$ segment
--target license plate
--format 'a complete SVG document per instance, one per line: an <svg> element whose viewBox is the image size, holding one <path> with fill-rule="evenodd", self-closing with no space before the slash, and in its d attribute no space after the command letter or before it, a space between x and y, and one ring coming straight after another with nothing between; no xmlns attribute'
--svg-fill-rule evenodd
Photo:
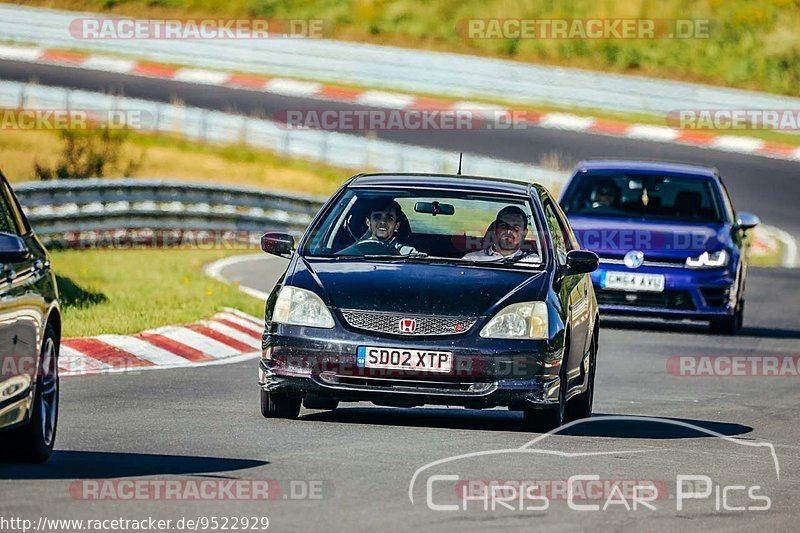
<svg viewBox="0 0 800 533"><path fill-rule="evenodd" d="M604 278L602 285L605 289L639 292L663 292L665 287L665 278L663 275L619 272L606 272Z"/></svg>
<svg viewBox="0 0 800 533"><path fill-rule="evenodd" d="M357 366L362 368L395 369L447 373L451 371L453 358L451 352L412 349L360 346L357 352Z"/></svg>

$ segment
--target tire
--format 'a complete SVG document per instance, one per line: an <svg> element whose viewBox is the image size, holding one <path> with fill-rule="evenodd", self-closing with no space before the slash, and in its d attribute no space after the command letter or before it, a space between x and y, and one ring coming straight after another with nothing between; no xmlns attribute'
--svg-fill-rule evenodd
<svg viewBox="0 0 800 533"><path fill-rule="evenodd" d="M743 324L744 305L744 301L741 301L738 306L734 314L730 316L722 318L714 319L710 320L710 332L713 334L728 335L735 335L741 328Z"/></svg>
<svg viewBox="0 0 800 533"><path fill-rule="evenodd" d="M532 408L525 406L523 413L523 423L526 430L541 433L545 433L553 430L563 425L566 419L566 395L567 383L566 376L567 358L566 354L561 363L558 405L543 409Z"/></svg>
<svg viewBox="0 0 800 533"><path fill-rule="evenodd" d="M284 395L265 392L267 391L260 391L261 397L261 414L266 418L279 418L294 419L299 416L301 405L301 398L292 398Z"/></svg>
<svg viewBox="0 0 800 533"><path fill-rule="evenodd" d="M333 411L338 407L339 401L320 396L308 395L303 400L303 406L308 409Z"/></svg>
<svg viewBox="0 0 800 533"><path fill-rule="evenodd" d="M590 364L588 373L587 388L584 392L570 400L567 405L566 414L566 421L568 422L591 417L593 409L594 386L595 382L596 364L598 349L597 337L595 333L592 344L590 356Z"/></svg>
<svg viewBox="0 0 800 533"><path fill-rule="evenodd" d="M27 463L42 464L51 457L56 439L58 419L59 399L58 355L59 349L57 337L52 326L47 324L40 359L39 373L37 377L31 416L28 423L7 433L3 438L8 440L12 459Z"/></svg>

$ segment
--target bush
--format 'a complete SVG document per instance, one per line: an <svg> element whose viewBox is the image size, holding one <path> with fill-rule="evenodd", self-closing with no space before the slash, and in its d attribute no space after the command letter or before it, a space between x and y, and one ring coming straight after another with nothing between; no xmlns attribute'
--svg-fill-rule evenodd
<svg viewBox="0 0 800 533"><path fill-rule="evenodd" d="M140 169L143 162L144 151L135 159L125 157L123 148L131 131L126 128L111 128L104 125L102 128L85 131L75 130L61 130L59 134L62 145L60 158L52 168L40 165L38 161L34 161L34 173L39 180L101 178L112 175L132 176Z"/></svg>

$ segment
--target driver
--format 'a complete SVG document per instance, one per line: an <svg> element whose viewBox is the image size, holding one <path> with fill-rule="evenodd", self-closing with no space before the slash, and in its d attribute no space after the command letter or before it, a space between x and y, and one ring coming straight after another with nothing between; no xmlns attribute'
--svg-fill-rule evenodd
<svg viewBox="0 0 800 533"><path fill-rule="evenodd" d="M521 208L512 205L504 208L499 211L487 234L493 244L481 250L466 254L462 259L477 261L497 261L508 258L517 259L521 262L528 262L539 263L542 259L534 252L528 252L521 249L523 243L527 234L527 216Z"/></svg>
<svg viewBox="0 0 800 533"><path fill-rule="evenodd" d="M619 189L613 181L604 181L594 187L591 196L591 207L594 209L610 207L615 207L619 200Z"/></svg>
<svg viewBox="0 0 800 533"><path fill-rule="evenodd" d="M417 253L416 249L411 246L400 243L396 237L396 233L401 224L400 219L402 208L397 202L391 199L376 200L371 207L369 215L365 220L368 230L362 239L350 246L339 252L339 255L363 255L359 245L367 245L371 243L378 243L383 244L391 248L401 255L406 255Z"/></svg>

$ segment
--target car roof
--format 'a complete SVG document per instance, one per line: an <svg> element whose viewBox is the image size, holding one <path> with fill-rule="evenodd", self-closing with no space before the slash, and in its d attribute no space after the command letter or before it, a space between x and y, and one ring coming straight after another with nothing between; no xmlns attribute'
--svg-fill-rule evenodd
<svg viewBox="0 0 800 533"><path fill-rule="evenodd" d="M498 193L518 195L527 195L530 188L541 188L540 185L524 181L501 178L464 175L421 173L373 173L371 174L361 174L354 177L350 183L349 187L386 187L419 188L442 188L481 192Z"/></svg>
<svg viewBox="0 0 800 533"><path fill-rule="evenodd" d="M582 161L574 168L573 175L583 171L598 170L647 172L679 174L691 177L691 176L717 179L719 175L716 169L712 167L683 163L633 160L590 160Z"/></svg>

